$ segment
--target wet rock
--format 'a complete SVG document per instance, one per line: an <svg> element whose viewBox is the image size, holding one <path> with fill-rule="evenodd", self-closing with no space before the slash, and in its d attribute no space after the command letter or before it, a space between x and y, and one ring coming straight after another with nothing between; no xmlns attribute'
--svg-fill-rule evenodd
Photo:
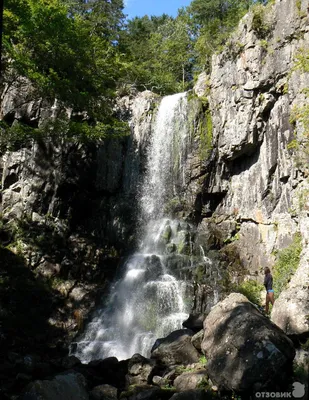
<svg viewBox="0 0 309 400"><path fill-rule="evenodd" d="M139 354L135 354L129 361L128 366L128 373L126 376L126 380L127 386L134 385L141 385L150 383L152 371L155 365L154 360L147 359Z"/></svg>
<svg viewBox="0 0 309 400"><path fill-rule="evenodd" d="M205 320L204 325L204 336L202 344L202 350L207 359L207 372L212 380L219 388L243 392L251 391L255 388L274 388L278 385L284 384L291 371L292 362L295 355L294 347L290 339L275 325L265 317L241 294L233 293L215 306Z"/></svg>
<svg viewBox="0 0 309 400"><path fill-rule="evenodd" d="M155 359L159 364L167 366L175 365L180 364L186 365L191 363L198 362L199 358L199 354L191 342L191 338L194 334L191 330L183 329L173 332L165 338L157 340L151 352L151 359Z"/></svg>
<svg viewBox="0 0 309 400"><path fill-rule="evenodd" d="M202 314L190 314L187 320L184 321L182 325L186 328L187 328L195 332L197 332L203 329L203 322L205 318L206 317Z"/></svg>

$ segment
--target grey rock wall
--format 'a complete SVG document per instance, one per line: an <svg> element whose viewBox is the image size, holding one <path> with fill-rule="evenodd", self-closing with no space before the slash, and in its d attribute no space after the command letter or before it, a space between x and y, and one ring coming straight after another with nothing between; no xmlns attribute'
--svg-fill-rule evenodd
<svg viewBox="0 0 309 400"><path fill-rule="evenodd" d="M154 105L155 96L150 91L121 99L127 104L118 104L115 113L125 113L124 118L130 119L131 135L123 138L107 139L96 144L82 144L66 139L60 130L56 136L50 136L38 141L28 140L24 147L8 151L1 156L0 173L2 187L0 200L1 222L0 236L1 244L8 245L11 251L24 255L27 264L38 278L49 282L66 300L68 310L56 310L50 320L50 324L80 328L82 321L95 304L94 299L107 289L107 284L114 276L122 255L135 244L136 200L145 144L151 128L152 115L148 112ZM31 86L22 80L22 86L8 88L4 93L1 108L2 118L10 124L21 123L36 127L63 113L73 120L86 118L88 116L74 115L71 110L60 109L57 104L49 105L40 100L31 100ZM80 317L74 317L76 310ZM56 315L59 311L62 316Z"/></svg>
<svg viewBox="0 0 309 400"><path fill-rule="evenodd" d="M309 273L307 250L308 246L307 230L309 213L308 194L308 155L304 127L301 122L291 123L291 117L295 109L309 103L304 91L309 85L309 74L297 66L297 56L308 50L309 29L308 1L277 0L274 5L269 5L265 8L263 19L268 30L264 37L254 30L252 11L245 16L223 52L213 57L211 76L203 78L196 89L198 96L205 95L200 86L209 82L209 99L213 125L213 143L216 160L208 167L208 178L204 181L203 208L211 210L211 216L207 217L201 213L200 231L202 236L214 223L219 243L230 243L224 248L232 248L239 256L245 277L261 280L263 276L262 269L266 266L272 267L275 261L275 253L291 243L295 232L301 231L303 250L301 258L301 272L291 281L289 291L293 290L297 295L282 294L285 300L278 300L274 310L274 320L290 333L308 331L308 285L301 283ZM294 139L299 143L296 150L287 145ZM301 310L296 323L292 310ZM284 310L287 299L291 299L290 305ZM275 311L280 306L280 311Z"/></svg>

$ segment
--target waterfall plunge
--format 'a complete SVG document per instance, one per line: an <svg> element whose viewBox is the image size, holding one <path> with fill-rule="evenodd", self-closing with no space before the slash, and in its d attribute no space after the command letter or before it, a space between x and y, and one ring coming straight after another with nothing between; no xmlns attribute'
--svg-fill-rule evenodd
<svg viewBox="0 0 309 400"><path fill-rule="evenodd" d="M97 311L96 315L78 342L73 344L71 353L77 356L83 362L115 356L120 360L130 358L135 352L149 357L151 348L157 338L165 336L171 332L182 327L182 322L189 316L184 300L187 283L175 277L175 269L170 271L172 253L176 252L180 242L186 238L186 245L190 246L190 226L186 223L164 219L164 210L167 204L177 192L177 188L184 183L184 166L188 138L187 119L187 100L185 92L163 98L157 114L154 131L148 149L146 171L140 192L140 233L141 239L138 252L130 256L123 267L122 276L113 287L107 303L103 309ZM177 254L178 259L182 258L181 265L190 264L190 257Z"/></svg>

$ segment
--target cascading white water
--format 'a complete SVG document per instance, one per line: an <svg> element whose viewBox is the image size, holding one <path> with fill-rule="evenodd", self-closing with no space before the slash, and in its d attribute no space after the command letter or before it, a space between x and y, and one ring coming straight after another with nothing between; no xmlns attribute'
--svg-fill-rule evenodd
<svg viewBox="0 0 309 400"><path fill-rule="evenodd" d="M157 113L155 126L148 150L146 171L140 193L140 231L141 239L138 252L129 257L124 266L122 276L114 286L108 301L103 310L98 310L95 317L87 327L79 341L72 345L71 352L84 362L114 356L120 359L126 359L137 353L149 356L151 348L157 338L164 337L172 331L182 327L182 322L189 316L185 300L186 283L176 276L175 268L171 271L171 257L175 256L182 259L182 266L191 261L187 254L190 247L190 226L186 223L178 221L171 221L164 217L164 210L167 203L175 194L183 176L183 166L186 156L186 147L188 138L187 119L187 99L185 93L164 97Z"/></svg>
<svg viewBox="0 0 309 400"><path fill-rule="evenodd" d="M165 206L168 199L177 194L175 186L183 174L182 170L186 156L187 142L188 138L187 107L187 100L186 93L180 93L175 95L169 96L163 98L159 108L156 120L154 132L152 136L147 159L147 167L141 192L141 216L146 220L154 220L163 215Z"/></svg>

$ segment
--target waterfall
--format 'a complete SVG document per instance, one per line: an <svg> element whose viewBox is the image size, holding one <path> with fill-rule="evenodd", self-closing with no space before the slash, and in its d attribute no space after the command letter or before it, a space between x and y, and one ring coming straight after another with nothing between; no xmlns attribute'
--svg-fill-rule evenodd
<svg viewBox="0 0 309 400"><path fill-rule="evenodd" d="M184 184L184 169L183 167L186 156L188 135L187 120L187 100L185 92L178 94L164 97L161 102L156 119L154 131L151 140L148 153L146 171L141 192L141 216L145 221L157 219L164 214L164 207L167 201L177 194L177 185Z"/></svg>
<svg viewBox="0 0 309 400"><path fill-rule="evenodd" d="M77 356L83 362L115 356L120 360L129 358L136 352L148 357L156 339L165 336L171 332L182 327L182 322L188 317L190 302L186 283L181 276L181 270L191 267L191 236L193 228L186 222L167 219L165 209L169 201L178 193L179 187L184 184L184 166L189 136L187 126L187 100L185 92L163 98L159 107L152 136L148 147L146 169L140 190L139 211L140 243L138 251L127 259L122 268L121 277L111 289L111 293L105 306L98 311L80 339L71 345L71 353Z"/></svg>

